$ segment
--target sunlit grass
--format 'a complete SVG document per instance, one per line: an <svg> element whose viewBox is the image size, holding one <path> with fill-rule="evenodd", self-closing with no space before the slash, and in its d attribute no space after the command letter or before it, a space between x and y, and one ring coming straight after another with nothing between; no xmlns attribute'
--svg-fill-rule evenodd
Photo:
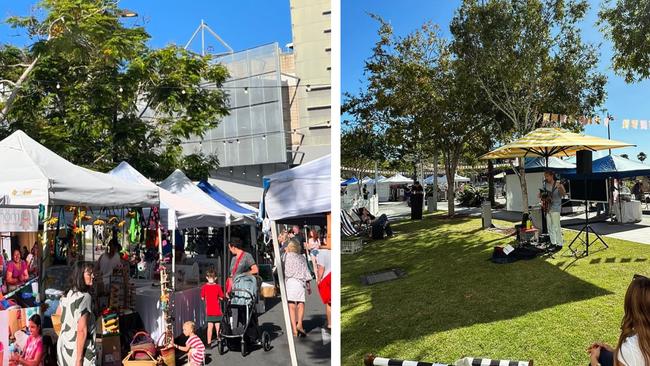
<svg viewBox="0 0 650 366"><path fill-rule="evenodd" d="M374 353L383 357L451 363L463 356L532 360L539 365L576 365L588 363L584 350L591 341L598 340L614 343L617 339L624 293L634 273L649 273L650 246L606 237L609 249L597 251L598 246L592 247L590 256L576 260L566 252L560 252L553 258L540 258L503 265L492 264L489 260L493 246L513 241L501 234L480 230L481 219L458 218L450 220L438 215L429 215L421 222L404 221L394 225L397 235L391 239L370 242L361 253L342 256L341 312L342 330L342 360L344 365L360 365L365 353ZM404 278L371 286L361 286L360 278L363 274L394 267L404 268L408 274ZM576 232L565 231L565 242L571 239ZM512 227L511 223L496 221L498 227Z"/></svg>

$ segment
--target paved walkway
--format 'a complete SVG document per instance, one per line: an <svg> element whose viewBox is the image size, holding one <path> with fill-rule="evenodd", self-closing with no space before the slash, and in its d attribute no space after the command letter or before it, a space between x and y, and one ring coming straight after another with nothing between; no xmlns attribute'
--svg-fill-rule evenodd
<svg viewBox="0 0 650 366"><path fill-rule="evenodd" d="M615 222L605 221L596 217L595 213L590 213L590 219L596 219L591 224L592 228L598 233L605 236L645 244L650 244L650 215L644 214L640 223L620 224ZM410 217L410 209L405 202L386 202L380 204L379 209L381 213L385 213L391 220L405 219ZM562 216L561 221L564 229L580 230L584 223L584 213ZM521 213L502 210L492 210L492 215L494 219L502 220L515 223L521 220ZM481 208L467 208L456 205L455 212L460 215L468 215L474 217L481 217ZM438 210L447 211L447 202L438 202Z"/></svg>
<svg viewBox="0 0 650 366"><path fill-rule="evenodd" d="M239 346L231 351L227 351L224 355L219 355L216 345L213 349L207 350L206 365L290 365L290 359L288 343L283 315L282 306L279 298L267 300L266 305L266 312L259 317L259 322L262 328L270 333L272 339L271 343L273 348L267 352L260 348L254 348L246 357L242 357ZM304 338L294 338L299 366L311 366L330 365L331 355L330 341L327 333L323 334L322 327L326 326L325 309L315 288L315 283L312 283L312 293L307 299L304 320L304 328L308 335ZM205 329L200 333L201 337L205 342Z"/></svg>

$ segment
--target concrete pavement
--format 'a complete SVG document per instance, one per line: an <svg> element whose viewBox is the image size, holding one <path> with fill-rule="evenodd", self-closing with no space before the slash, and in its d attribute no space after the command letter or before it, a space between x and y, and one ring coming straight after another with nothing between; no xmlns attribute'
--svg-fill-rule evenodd
<svg viewBox="0 0 650 366"><path fill-rule="evenodd" d="M262 348L254 347L247 356L242 357L239 346L228 351L223 355L219 355L217 345L212 349L206 349L206 365L280 365L285 366L290 364L289 348L280 298L266 300L266 312L259 316L259 320L262 330L268 331L271 335L271 340L272 349L266 353ZM298 362L299 366L318 366L331 364L331 349L328 334L322 330L326 326L325 307L322 303L314 282L312 286L312 294L307 297L303 324L307 334L307 338L294 338ZM201 329L199 335L205 343L206 335L205 329Z"/></svg>
<svg viewBox="0 0 650 366"><path fill-rule="evenodd" d="M645 244L650 244L650 215L643 214L641 222L637 223L621 224L607 220L597 220L594 213L590 213L590 219L596 219L596 221L590 223L593 229L602 236L615 238ZM380 213L384 213L392 220L406 219L410 217L410 209L405 202L382 202L379 207ZM584 223L584 213L577 213L575 214L562 216L561 221L563 229L580 230ZM514 223L521 220L521 213L503 210L498 210L492 209L492 218L507 221ZM456 214L474 217L481 217L481 208L467 208L456 205L455 210ZM438 202L438 209L447 212L447 202Z"/></svg>

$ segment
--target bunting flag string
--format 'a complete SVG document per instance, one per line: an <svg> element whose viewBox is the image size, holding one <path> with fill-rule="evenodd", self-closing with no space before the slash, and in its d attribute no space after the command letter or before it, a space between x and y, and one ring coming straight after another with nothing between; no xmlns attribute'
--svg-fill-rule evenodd
<svg viewBox="0 0 650 366"><path fill-rule="evenodd" d="M577 122L584 126L594 124L608 127L613 123L614 119L612 116L608 115L602 118L599 116L581 116L575 117L561 114L551 113L542 113L542 125L555 124L564 124L573 122ZM621 127L624 129L633 129L650 130L650 120L646 119L622 119Z"/></svg>

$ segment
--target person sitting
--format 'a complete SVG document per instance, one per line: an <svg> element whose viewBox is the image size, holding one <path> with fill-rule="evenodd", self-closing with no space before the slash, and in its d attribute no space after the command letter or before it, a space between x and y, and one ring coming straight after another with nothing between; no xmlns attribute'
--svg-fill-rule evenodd
<svg viewBox="0 0 650 366"><path fill-rule="evenodd" d="M590 366L600 365L605 366L650 366L650 279L640 275L635 275L625 294L624 305L624 315L621 324L621 332L616 348L601 342L594 342L587 350L590 356Z"/></svg>
<svg viewBox="0 0 650 366"><path fill-rule="evenodd" d="M359 209L359 215L362 222L367 225L370 225L372 229L372 237L376 239L383 239L384 234L389 237L393 236L393 232L391 228L386 215L382 214L377 218L369 212L367 208L363 207Z"/></svg>
<svg viewBox="0 0 650 366"><path fill-rule="evenodd" d="M8 291L12 291L17 289L26 283L29 277L28 272L28 267L26 262L21 259L21 250L17 248L12 251L12 261L7 264L6 271L5 280L6 280Z"/></svg>

